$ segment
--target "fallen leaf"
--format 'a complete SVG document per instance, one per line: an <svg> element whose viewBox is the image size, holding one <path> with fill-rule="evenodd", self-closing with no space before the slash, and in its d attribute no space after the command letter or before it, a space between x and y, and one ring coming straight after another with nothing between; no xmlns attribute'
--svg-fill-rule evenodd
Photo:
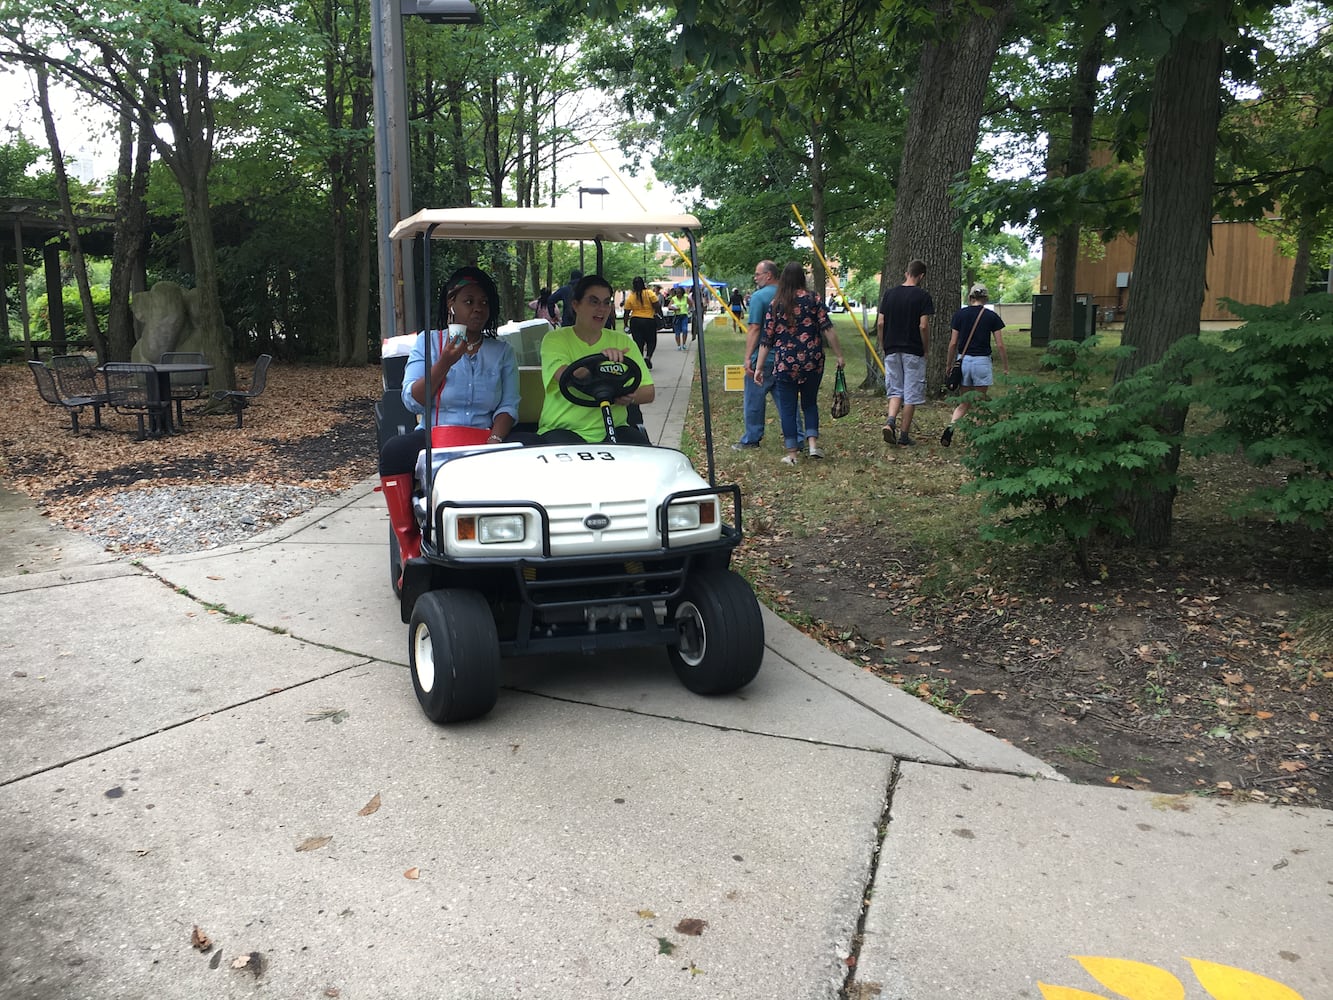
<svg viewBox="0 0 1333 1000"><path fill-rule="evenodd" d="M305 852L317 850L327 845L333 838L330 836L318 836L305 838L296 848L296 852Z"/></svg>
<svg viewBox="0 0 1333 1000"><path fill-rule="evenodd" d="M662 937L657 937L658 949L658 954L670 955L675 951L675 946L669 939Z"/></svg>
<svg viewBox="0 0 1333 1000"><path fill-rule="evenodd" d="M1257 719L1265 720L1270 719L1274 717L1274 713L1270 711L1258 711L1254 713Z"/></svg>
<svg viewBox="0 0 1333 1000"><path fill-rule="evenodd" d="M256 951L242 954L232 961L231 965L233 969L250 971L257 979L264 970L264 962L262 954Z"/></svg>
<svg viewBox="0 0 1333 1000"><path fill-rule="evenodd" d="M211 950L213 946L211 940L208 936L198 925L194 925L192 930L191 939L191 944L195 949L205 953Z"/></svg>
<svg viewBox="0 0 1333 1000"><path fill-rule="evenodd" d="M1298 761L1283 761L1277 766L1281 769L1289 773L1293 773L1308 769L1308 764Z"/></svg>
<svg viewBox="0 0 1333 1000"><path fill-rule="evenodd" d="M218 575L207 575L207 579L215 581L220 581L225 579L225 577Z"/></svg>
<svg viewBox="0 0 1333 1000"><path fill-rule="evenodd" d="M1222 681L1226 684L1231 685L1238 685L1242 683L1244 679L1242 673L1223 673L1221 676Z"/></svg>
<svg viewBox="0 0 1333 1000"><path fill-rule="evenodd" d="M697 918L684 918L676 925L675 930L679 933L691 936L700 936L708 925L707 921Z"/></svg>
<svg viewBox="0 0 1333 1000"><path fill-rule="evenodd" d="M360 816L368 816L378 811L381 805L381 798L378 792L356 813Z"/></svg>
<svg viewBox="0 0 1333 1000"><path fill-rule="evenodd" d="M419 880L419 867L411 867L404 872L403 874L406 879L413 880Z"/></svg>
<svg viewBox="0 0 1333 1000"><path fill-rule="evenodd" d="M652 919L656 917L656 915L654 911L646 909L641 909L637 911L637 916L644 919Z"/></svg>

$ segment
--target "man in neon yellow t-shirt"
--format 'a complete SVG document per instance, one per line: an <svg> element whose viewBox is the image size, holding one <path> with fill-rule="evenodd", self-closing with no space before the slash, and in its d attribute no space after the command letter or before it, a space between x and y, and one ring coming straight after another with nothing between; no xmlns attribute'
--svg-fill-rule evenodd
<svg viewBox="0 0 1333 1000"><path fill-rule="evenodd" d="M599 408L575 405L564 398L559 389L560 377L570 362L599 352L614 362L628 358L639 366L644 380L634 392L612 401L612 411L618 443L650 444L642 433L628 425L627 405L651 403L655 397L655 387L642 355L629 336L604 328L606 317L614 313L614 300L610 284L599 275L588 275L579 282L573 293L574 326L555 330L543 337L541 349L545 397L538 431L543 444L601 443L606 437L605 425Z"/></svg>

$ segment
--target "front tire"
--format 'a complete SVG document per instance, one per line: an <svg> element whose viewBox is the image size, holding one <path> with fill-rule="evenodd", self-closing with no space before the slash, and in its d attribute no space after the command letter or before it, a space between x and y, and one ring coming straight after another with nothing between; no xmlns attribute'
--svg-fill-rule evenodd
<svg viewBox="0 0 1333 1000"><path fill-rule="evenodd" d="M763 658L764 644L763 624L758 602L748 583L735 572L728 570L700 570L688 580L680 599L671 610L678 636L678 643L667 650L677 675L686 688L698 694L711 695L731 693L745 686L757 675Z"/></svg>
<svg viewBox="0 0 1333 1000"><path fill-rule="evenodd" d="M409 657L414 689L423 711L435 723L450 723L479 718L492 710L498 698L500 661L498 637L490 608L480 593L471 590L448 589L425 592L415 603L409 625Z"/></svg>

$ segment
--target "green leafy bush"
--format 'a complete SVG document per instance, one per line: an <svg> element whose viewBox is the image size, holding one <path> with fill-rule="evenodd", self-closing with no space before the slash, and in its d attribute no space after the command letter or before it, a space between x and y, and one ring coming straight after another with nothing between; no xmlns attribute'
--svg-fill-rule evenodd
<svg viewBox="0 0 1333 1000"><path fill-rule="evenodd" d="M1333 525L1333 295L1313 294L1282 304L1263 307L1227 302L1227 307L1247 323L1222 333L1220 346L1206 362L1213 379L1196 390L1196 401L1217 410L1218 427L1190 445L1199 452L1242 452L1248 462L1259 467L1290 462L1284 485L1259 488L1248 495L1236 512L1269 511L1279 523L1299 523L1318 529Z"/></svg>
<svg viewBox="0 0 1333 1000"><path fill-rule="evenodd" d="M1129 348L1100 352L1094 338L1085 342L1053 341L1041 361L1054 375L1048 379L1025 377L1010 380L1007 393L982 402L969 411L975 421L962 462L976 476L962 491L982 494L985 515L1009 515L995 524L982 524L981 535L993 539L1068 543L1084 575L1091 574L1091 541L1100 536L1130 536L1131 528L1125 509L1126 498L1146 489L1170 489L1178 478L1162 469L1162 461L1177 443L1155 427L1158 408L1178 391L1160 384L1160 366L1148 366L1131 378L1105 389L1113 365Z"/></svg>
<svg viewBox="0 0 1333 1000"><path fill-rule="evenodd" d="M78 287L66 286L61 289L67 337L75 339L86 338L89 334L84 328L82 303ZM31 336L35 339L50 339L50 323L48 297L42 294L33 304L31 316ZM100 329L105 335L109 321L110 305L110 291L108 287L94 284L91 288L94 309Z"/></svg>

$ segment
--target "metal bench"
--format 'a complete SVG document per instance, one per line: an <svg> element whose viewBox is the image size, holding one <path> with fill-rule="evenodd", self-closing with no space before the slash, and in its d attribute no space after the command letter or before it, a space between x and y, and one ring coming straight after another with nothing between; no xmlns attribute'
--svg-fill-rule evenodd
<svg viewBox="0 0 1333 1000"><path fill-rule="evenodd" d="M211 396L212 401L228 401L236 414L236 428L242 427L244 409L263 392L266 385L267 370L272 360L272 355L264 354L257 359L254 369L249 389L216 390Z"/></svg>
<svg viewBox="0 0 1333 1000"><path fill-rule="evenodd" d="M94 406L95 427L100 427L100 404L95 404L92 398L81 396L66 396L60 391L54 373L44 362L31 360L27 362L35 378L39 394L43 400L52 405L65 408L70 413L72 433L77 434L79 430L79 415L85 406Z"/></svg>
<svg viewBox="0 0 1333 1000"><path fill-rule="evenodd" d="M97 370L92 360L83 354L53 356L48 364L54 374L61 395L67 398L81 397L89 399L94 411L94 429L101 429L100 408L108 403L106 393L99 384Z"/></svg>
<svg viewBox="0 0 1333 1000"><path fill-rule="evenodd" d="M103 367L108 403L119 412L134 414L138 419L139 439L165 434L169 427L171 401L160 395L158 374L152 365L131 363L108 363Z"/></svg>

